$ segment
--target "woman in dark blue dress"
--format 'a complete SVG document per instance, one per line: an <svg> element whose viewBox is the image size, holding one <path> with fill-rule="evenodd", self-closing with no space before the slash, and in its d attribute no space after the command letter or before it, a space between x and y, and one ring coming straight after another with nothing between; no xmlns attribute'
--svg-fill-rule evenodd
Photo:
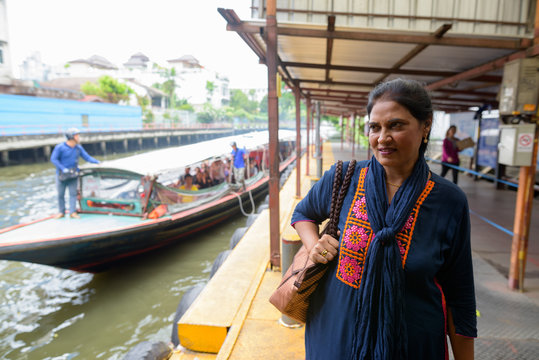
<svg viewBox="0 0 539 360"><path fill-rule="evenodd" d="M334 168L329 169L295 209L292 222L315 263L327 263L328 269L311 299L306 326L306 359L448 359L447 335L450 339L455 360L474 359L473 340L477 335L474 286L471 254L469 213L466 197L458 187L430 171L424 158L432 121L432 106L427 93L418 82L397 79L378 85L370 95L367 109L369 116L369 139L374 155L371 160L358 163L340 215L338 240L326 235L318 237L318 225L329 216Z"/></svg>

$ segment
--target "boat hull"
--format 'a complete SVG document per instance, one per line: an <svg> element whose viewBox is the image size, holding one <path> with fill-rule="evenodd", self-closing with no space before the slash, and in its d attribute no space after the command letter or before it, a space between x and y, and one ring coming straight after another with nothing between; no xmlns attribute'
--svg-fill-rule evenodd
<svg viewBox="0 0 539 360"><path fill-rule="evenodd" d="M239 201L236 195L230 194L220 199L202 206L153 220L140 220L141 223L113 231L104 231L67 238L49 239L38 242L13 244L0 247L0 259L30 262L53 266L80 271L93 272L102 271L128 258L187 239L194 234L224 221L240 212ZM263 178L249 189L255 202L260 200L268 193L268 178ZM251 202L247 191L240 195L244 209L251 210ZM99 217L106 217L108 215L82 214L82 222L87 215L96 218L95 225L99 226ZM80 221L69 219L47 219L43 221Z"/></svg>

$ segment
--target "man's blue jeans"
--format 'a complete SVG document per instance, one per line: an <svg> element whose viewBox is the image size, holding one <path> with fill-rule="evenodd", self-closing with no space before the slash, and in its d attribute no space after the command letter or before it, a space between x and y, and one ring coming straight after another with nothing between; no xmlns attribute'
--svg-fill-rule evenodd
<svg viewBox="0 0 539 360"><path fill-rule="evenodd" d="M60 181L57 174L56 177L56 181L58 196L59 211L61 214L65 214L66 207L65 204L65 191L67 187L69 194L69 206L70 214L76 212L77 190L78 180L77 178L65 181Z"/></svg>

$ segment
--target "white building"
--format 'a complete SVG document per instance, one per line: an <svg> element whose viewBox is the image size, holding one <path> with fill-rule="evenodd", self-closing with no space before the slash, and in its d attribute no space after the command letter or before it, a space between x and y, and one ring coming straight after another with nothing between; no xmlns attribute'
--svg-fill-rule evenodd
<svg viewBox="0 0 539 360"><path fill-rule="evenodd" d="M49 75L51 71L51 66L44 64L41 60L41 54L36 51L29 55L19 66L20 80L28 80L45 81L49 80Z"/></svg>
<svg viewBox="0 0 539 360"><path fill-rule="evenodd" d="M215 72L205 68L199 63L197 59L190 55L186 55L176 59L168 60L170 67L175 69L177 78L176 83L178 87L175 95L180 99L185 99L199 111L205 103L211 103L213 107L218 108L229 104L230 98L229 79L221 76Z"/></svg>
<svg viewBox="0 0 539 360"><path fill-rule="evenodd" d="M12 74L10 58L9 45L9 41L7 21L6 0L0 0L0 86L8 86L12 84Z"/></svg>
<svg viewBox="0 0 539 360"><path fill-rule="evenodd" d="M94 76L99 77L105 75L113 76L114 78L119 68L103 57L98 55L94 55L86 59L79 59L68 61L68 66L65 71L72 77L83 77Z"/></svg>

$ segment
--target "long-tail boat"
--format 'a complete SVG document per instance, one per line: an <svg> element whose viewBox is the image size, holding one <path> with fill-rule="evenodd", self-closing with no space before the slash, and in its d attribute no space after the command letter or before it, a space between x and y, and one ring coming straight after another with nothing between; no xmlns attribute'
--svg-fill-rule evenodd
<svg viewBox="0 0 539 360"><path fill-rule="evenodd" d="M28 223L13 226L0 230L0 259L37 263L80 271L97 272L104 270L127 258L186 239L195 234L254 206L268 191L269 172L268 167L268 131L263 131L148 152L121 159L103 162L98 165L89 164L82 167L79 179L79 218L64 217L59 219L51 216ZM185 190L178 187L179 179L187 167L211 172L212 186L197 190ZM245 186L234 183L231 178L232 169L227 169L227 160L231 158L231 142L236 142L238 147L246 149ZM295 132L280 130L279 137L280 170L283 170L295 160Z"/></svg>

